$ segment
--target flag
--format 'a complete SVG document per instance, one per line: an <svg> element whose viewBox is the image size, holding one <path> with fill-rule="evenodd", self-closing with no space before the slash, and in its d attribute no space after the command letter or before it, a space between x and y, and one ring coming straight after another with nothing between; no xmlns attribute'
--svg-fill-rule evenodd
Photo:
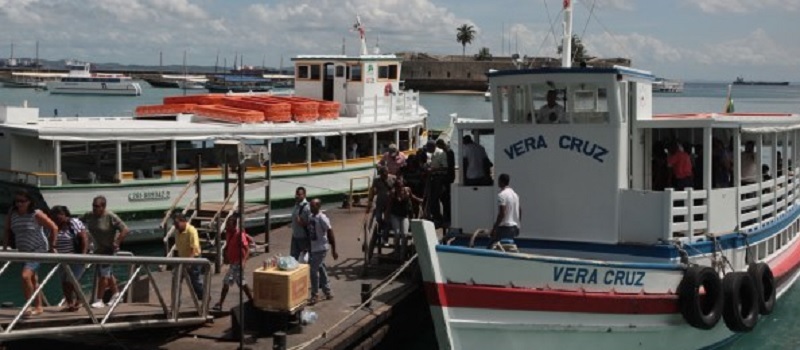
<svg viewBox="0 0 800 350"><path fill-rule="evenodd" d="M364 39L365 34L365 30L360 20L360 16L357 15L357 21L353 26L353 30L358 31L361 39Z"/></svg>
<svg viewBox="0 0 800 350"><path fill-rule="evenodd" d="M734 113L734 102L732 98L732 85L729 84L728 87L727 96L725 105L724 109L724 113Z"/></svg>
<svg viewBox="0 0 800 350"><path fill-rule="evenodd" d="M566 9L570 7L570 4L571 0L564 0L563 3L563 8Z"/></svg>

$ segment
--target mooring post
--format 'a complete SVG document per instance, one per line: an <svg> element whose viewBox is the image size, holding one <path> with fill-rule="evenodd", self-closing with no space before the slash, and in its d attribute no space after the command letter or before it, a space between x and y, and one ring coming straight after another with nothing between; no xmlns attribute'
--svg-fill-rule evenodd
<svg viewBox="0 0 800 350"><path fill-rule="evenodd" d="M287 342L286 337L286 333L284 332L276 332L273 336L273 350L286 350Z"/></svg>
<svg viewBox="0 0 800 350"><path fill-rule="evenodd" d="M361 286L361 302L362 304L366 302L372 295L371 292L372 288L371 283L362 283ZM365 304L365 307L370 307L371 305L371 300L369 303Z"/></svg>

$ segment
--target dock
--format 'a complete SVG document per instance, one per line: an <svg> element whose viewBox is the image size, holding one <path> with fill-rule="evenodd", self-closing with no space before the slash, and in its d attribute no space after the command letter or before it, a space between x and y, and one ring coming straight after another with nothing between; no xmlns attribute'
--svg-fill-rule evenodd
<svg viewBox="0 0 800 350"><path fill-rule="evenodd" d="M336 239L339 259L334 261L329 252L326 262L334 298L330 300L321 299L316 305L306 306L304 310L316 312L318 319L313 324L299 325L280 315L245 313L245 345L251 349L273 349L273 332L285 330L287 349L320 349L371 348L387 334L390 320L398 305L411 294L419 293L420 277L415 262L408 263L404 273L392 275L404 262L388 260L380 256L374 257L368 269L364 269L363 234L365 207L355 207L351 209L334 208L326 211L331 221ZM114 341L106 334L100 333L80 339L59 338L58 342L69 342L85 348L108 346L117 343L128 349L235 349L239 347L237 315L239 302L238 286L232 285L221 313L209 313L207 323L174 327L176 331L168 332L155 329L144 338L140 332L133 332L129 335L122 329L114 329ZM289 226L271 229L269 252L256 253L245 266L245 278L252 287L253 271L262 266L265 260L276 255L288 256L291 233ZM139 303L120 303L114 313L118 318L131 317L128 321L163 317L164 311L152 291L145 300L139 299ZM58 324L68 328L78 320L88 320L86 312L62 313L54 306L46 308L45 314L22 320L20 324ZM219 299L226 267L218 274L210 273L210 305L214 305ZM369 284L375 293L369 308L360 308L362 284ZM170 285L173 274L169 271L151 273L156 285ZM9 349L31 347L37 340L27 339L7 343ZM186 305L180 312L197 312L191 300L184 297L180 301ZM266 241L263 232L253 235L257 243ZM393 275L392 282L380 285Z"/></svg>

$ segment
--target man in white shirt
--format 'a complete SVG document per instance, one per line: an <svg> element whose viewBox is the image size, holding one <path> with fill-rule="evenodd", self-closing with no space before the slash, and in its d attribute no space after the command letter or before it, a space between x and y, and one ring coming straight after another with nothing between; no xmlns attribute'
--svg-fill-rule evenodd
<svg viewBox="0 0 800 350"><path fill-rule="evenodd" d="M430 140L426 145L426 150L430 155L430 174L428 184L429 188L427 201L428 207L427 213L429 218L439 227L444 224L444 219L440 200L446 187L447 165L448 167L447 156L444 150L436 145L436 141Z"/></svg>
<svg viewBox="0 0 800 350"><path fill-rule="evenodd" d="M507 174L501 174L498 178L498 183L500 190L498 197L498 213L491 233L492 243L505 239L512 239L518 236L521 218L521 208L518 196L513 189L509 186L511 177Z"/></svg>
<svg viewBox="0 0 800 350"><path fill-rule="evenodd" d="M565 123L566 121L564 107L560 105L556 102L557 96L557 90L548 90L546 97L548 103L540 108L537 114L537 122L541 124L552 124Z"/></svg>
<svg viewBox="0 0 800 350"><path fill-rule="evenodd" d="M474 142L473 141L470 135L465 135L462 140L463 144L463 155L464 185L469 186L478 186L490 184L489 174L486 171L489 164L485 164L488 160L487 154L484 147Z"/></svg>

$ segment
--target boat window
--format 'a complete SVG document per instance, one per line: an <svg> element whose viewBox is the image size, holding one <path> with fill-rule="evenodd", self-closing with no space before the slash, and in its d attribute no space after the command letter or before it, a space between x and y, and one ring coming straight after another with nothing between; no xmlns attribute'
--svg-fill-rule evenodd
<svg viewBox="0 0 800 350"><path fill-rule="evenodd" d="M340 78L345 76L345 67L343 66L336 66L335 71L335 77Z"/></svg>
<svg viewBox="0 0 800 350"><path fill-rule="evenodd" d="M362 79L362 69L361 65L354 65L352 66L351 67L351 75L350 80L353 81L361 81Z"/></svg>
<svg viewBox="0 0 800 350"><path fill-rule="evenodd" d="M313 80L319 80L321 76L321 69L320 65L311 65L310 68L310 79Z"/></svg>
<svg viewBox="0 0 800 350"><path fill-rule="evenodd" d="M383 65L379 66L378 71L378 78L381 79L387 79L392 80L397 79L397 75L398 67L395 63L395 65Z"/></svg>
<svg viewBox="0 0 800 350"><path fill-rule="evenodd" d="M305 65L300 65L299 67L298 65L297 75L297 79L308 79L309 77L309 66Z"/></svg>
<svg viewBox="0 0 800 350"><path fill-rule="evenodd" d="M607 96L607 89L581 84L575 88L573 95L571 119L572 123L593 124L601 124L609 122L609 118Z"/></svg>

